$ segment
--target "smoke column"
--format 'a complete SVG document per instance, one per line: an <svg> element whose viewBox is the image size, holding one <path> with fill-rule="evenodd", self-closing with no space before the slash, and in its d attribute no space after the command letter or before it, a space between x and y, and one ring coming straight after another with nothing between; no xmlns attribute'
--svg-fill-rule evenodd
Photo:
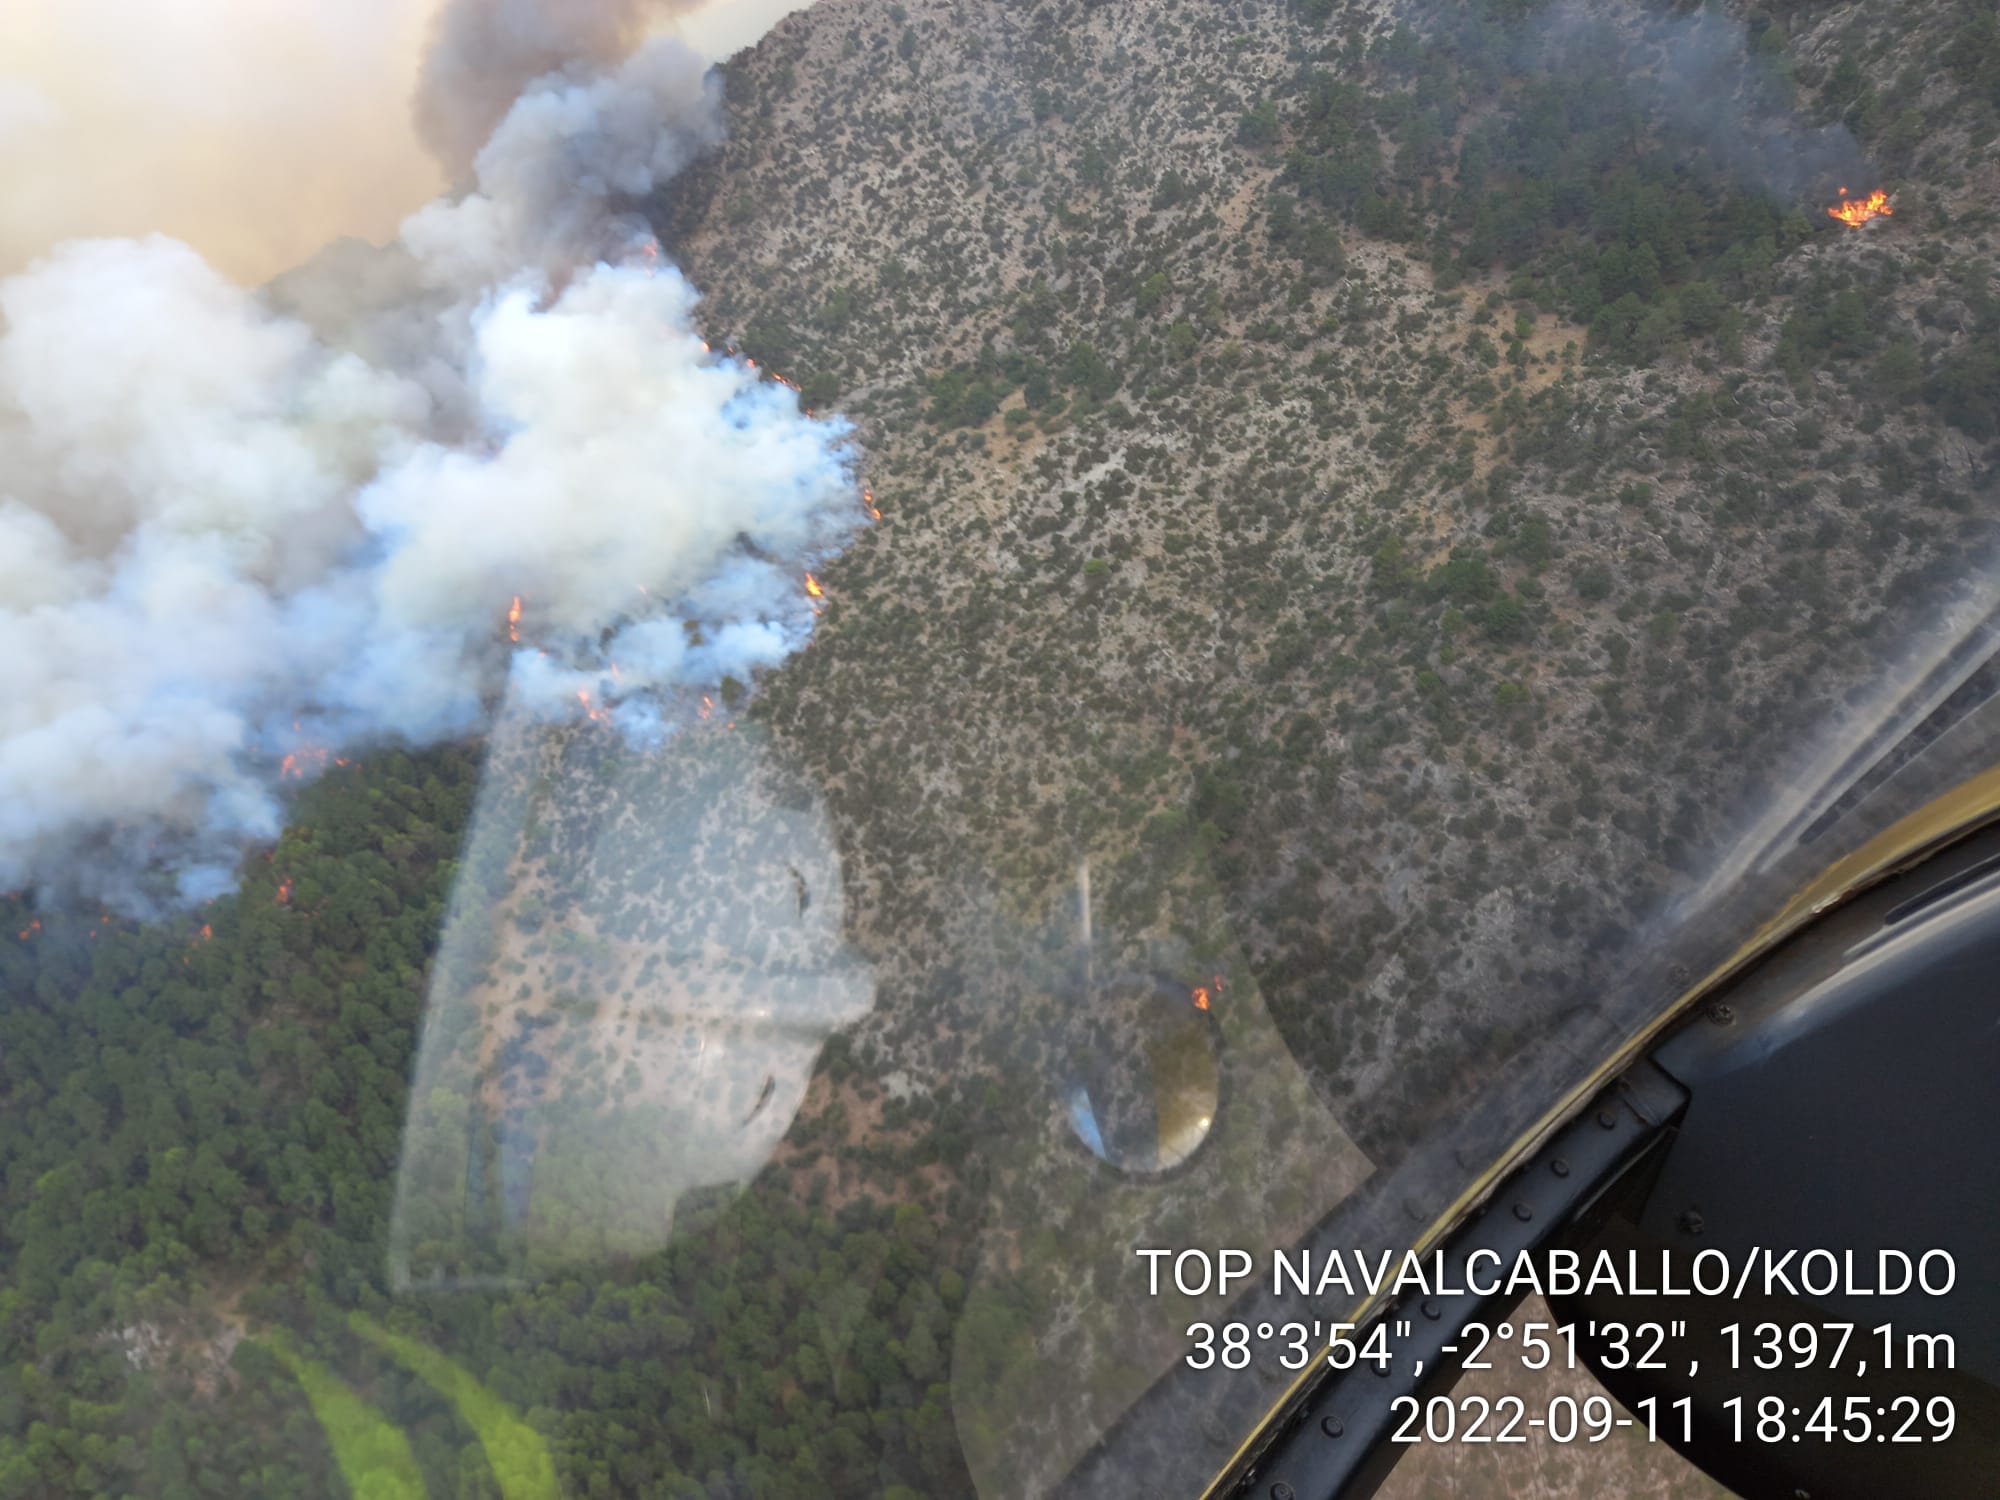
<svg viewBox="0 0 2000 1500"><path fill-rule="evenodd" d="M1619 0L1558 0L1535 15L1526 27L1519 62L1533 71L1560 78L1583 64L1576 77L1584 83L1620 54L1642 56L1644 66L1632 66L1624 83L1684 143L1699 145L1728 177L1781 199L1831 188L1836 180L1871 183L1876 178L1857 140L1845 124L1812 125L1801 119L1776 69L1753 51L1748 22L1708 8L1679 14Z"/></svg>
<svg viewBox="0 0 2000 1500"><path fill-rule="evenodd" d="M640 44L652 22L689 6L665 0L453 0L438 13L418 84L415 112L419 135L450 172L462 173L529 83L554 76L586 77L607 72Z"/></svg>
<svg viewBox="0 0 2000 1500"><path fill-rule="evenodd" d="M636 737L667 733L704 689L782 660L811 633L803 572L849 537L863 517L842 424L805 418L791 390L705 348L694 324L695 292L627 211L720 137L719 102L699 60L673 41L616 54L639 6L560 6L588 22L567 52L546 24L559 7L504 0L447 12L426 98L442 98L468 57L494 55L521 16L536 24L512 54L538 68L470 161L467 191L419 210L387 250L339 244L260 295L237 288L178 241L72 242L0 287L0 887L89 895L137 915L226 891L244 851L281 829L286 784L371 741L424 743L474 730L502 686L546 717L606 720ZM477 120L488 106L468 92L455 112L432 102L430 119Z"/></svg>

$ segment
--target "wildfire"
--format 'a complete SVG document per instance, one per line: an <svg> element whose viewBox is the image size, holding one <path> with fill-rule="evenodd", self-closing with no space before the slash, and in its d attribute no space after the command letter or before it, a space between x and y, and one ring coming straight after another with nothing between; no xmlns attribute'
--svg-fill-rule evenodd
<svg viewBox="0 0 2000 1500"><path fill-rule="evenodd" d="M329 758L329 751L323 747L305 747L287 754L281 762L280 771L281 779L289 778L306 779L324 770ZM344 758L339 764L346 764Z"/></svg>
<svg viewBox="0 0 2000 1500"><path fill-rule="evenodd" d="M279 883L275 895L275 904L284 905L290 905L293 883L288 876Z"/></svg>
<svg viewBox="0 0 2000 1500"><path fill-rule="evenodd" d="M1211 999L1209 987L1204 986L1196 986L1192 992L1192 1000L1196 1009L1206 1011L1211 1008Z"/></svg>
<svg viewBox="0 0 2000 1500"><path fill-rule="evenodd" d="M19 939L26 940L40 932L42 927L41 921L37 918L32 920L26 928L20 930L18 934Z"/></svg>
<svg viewBox="0 0 2000 1500"><path fill-rule="evenodd" d="M1847 187L1841 186L1838 190L1842 199L1839 205L1826 210L1828 215L1852 227L1859 227L1877 217L1893 216L1893 210L1889 205L1886 192L1878 188L1862 199L1849 199Z"/></svg>
<svg viewBox="0 0 2000 1500"><path fill-rule="evenodd" d="M586 690L578 689L576 696L584 711L586 718L590 721L607 721L609 716L606 711L593 705L589 692Z"/></svg>
<svg viewBox="0 0 2000 1500"><path fill-rule="evenodd" d="M518 644L520 639L519 632L519 624L522 613L522 602L519 595L513 597L510 608L507 614L509 641Z"/></svg>
<svg viewBox="0 0 2000 1500"><path fill-rule="evenodd" d="M872 489L864 488L862 494L864 506L872 519L878 521L882 519L882 514L875 504L873 498Z"/></svg>
<svg viewBox="0 0 2000 1500"><path fill-rule="evenodd" d="M199 941L207 941L212 939L213 935L212 927L210 924L204 923L200 929L199 936Z"/></svg>
<svg viewBox="0 0 2000 1500"><path fill-rule="evenodd" d="M323 772L330 757L330 751L325 747L304 745L283 756L280 765L280 779L294 778L303 780ZM294 731L301 731L301 723L294 720Z"/></svg>
<svg viewBox="0 0 2000 1500"><path fill-rule="evenodd" d="M804 585L807 594L814 599L822 598L824 594L823 588L809 571L805 574Z"/></svg>

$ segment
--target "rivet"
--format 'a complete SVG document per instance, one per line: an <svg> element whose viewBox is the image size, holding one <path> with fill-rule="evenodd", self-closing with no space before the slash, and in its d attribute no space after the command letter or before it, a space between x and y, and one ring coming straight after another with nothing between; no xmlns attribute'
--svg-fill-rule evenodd
<svg viewBox="0 0 2000 1500"><path fill-rule="evenodd" d="M1733 1007L1726 1003L1717 1001L1708 1006L1706 1012L1707 1018L1713 1025L1730 1025L1736 1017Z"/></svg>
<svg viewBox="0 0 2000 1500"><path fill-rule="evenodd" d="M1344 1433L1344 1422L1336 1416L1330 1415L1322 1418L1319 1425L1324 1435L1330 1438L1340 1438Z"/></svg>
<svg viewBox="0 0 2000 1500"><path fill-rule="evenodd" d="M1269 1494L1272 1500L1295 1500L1295 1490L1286 1482L1280 1481L1275 1483L1270 1487Z"/></svg>
<svg viewBox="0 0 2000 1500"><path fill-rule="evenodd" d="M1529 1222L1533 1216L1532 1208L1528 1204L1521 1202L1516 1202L1513 1207L1514 1218L1522 1222Z"/></svg>
<svg viewBox="0 0 2000 1500"><path fill-rule="evenodd" d="M1551 1161L1551 1171L1557 1178L1566 1178L1570 1173L1570 1166L1565 1158L1557 1157Z"/></svg>
<svg viewBox="0 0 2000 1500"><path fill-rule="evenodd" d="M1425 1299L1421 1306L1421 1311L1426 1318L1434 1321L1441 1317L1441 1305L1434 1299Z"/></svg>
<svg viewBox="0 0 2000 1500"><path fill-rule="evenodd" d="M1680 1216L1678 1222L1682 1231L1690 1235L1699 1236L1705 1231L1705 1219L1698 1210L1691 1208L1684 1211Z"/></svg>
<svg viewBox="0 0 2000 1500"><path fill-rule="evenodd" d="M1616 1113L1609 1109L1603 1109L1597 1114L1597 1122L1602 1128L1609 1129L1614 1128L1617 1123Z"/></svg>

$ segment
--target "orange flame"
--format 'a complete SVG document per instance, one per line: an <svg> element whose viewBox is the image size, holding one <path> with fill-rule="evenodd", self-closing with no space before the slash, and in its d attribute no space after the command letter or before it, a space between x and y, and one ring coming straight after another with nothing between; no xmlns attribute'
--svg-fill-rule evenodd
<svg viewBox="0 0 2000 1500"><path fill-rule="evenodd" d="M293 885L292 880L287 876L278 886L275 895L275 904L286 905L290 903Z"/></svg>
<svg viewBox="0 0 2000 1500"><path fill-rule="evenodd" d="M878 521L882 519L882 514L875 504L873 498L872 489L864 488L862 495L864 506L872 519Z"/></svg>
<svg viewBox="0 0 2000 1500"><path fill-rule="evenodd" d="M211 925L204 923L200 930L200 940L205 941L212 939L213 934Z"/></svg>
<svg viewBox="0 0 2000 1500"><path fill-rule="evenodd" d="M507 617L509 637L510 641L518 644L520 639L518 627L522 612L522 602L520 596L514 596Z"/></svg>
<svg viewBox="0 0 2000 1500"><path fill-rule="evenodd" d="M1193 1003L1196 1009L1206 1011L1210 1009L1210 990L1206 987L1195 987L1192 992Z"/></svg>
<svg viewBox="0 0 2000 1500"><path fill-rule="evenodd" d="M32 920L29 925L17 934L20 939L25 940L40 932L42 925L38 918Z"/></svg>
<svg viewBox="0 0 2000 1500"><path fill-rule="evenodd" d="M809 571L805 576L804 584L807 594L814 599L823 597L824 589Z"/></svg>
<svg viewBox="0 0 2000 1500"><path fill-rule="evenodd" d="M1893 210L1889 205L1886 191L1877 188L1864 199L1848 199L1848 188L1842 185L1838 190L1842 197L1841 204L1826 210L1828 215L1852 227L1859 227L1877 217L1893 216Z"/></svg>

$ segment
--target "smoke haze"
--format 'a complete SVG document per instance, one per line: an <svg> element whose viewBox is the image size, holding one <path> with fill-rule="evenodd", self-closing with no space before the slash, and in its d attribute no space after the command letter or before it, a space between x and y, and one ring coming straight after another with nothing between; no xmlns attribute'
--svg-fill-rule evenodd
<svg viewBox="0 0 2000 1500"><path fill-rule="evenodd" d="M168 6L102 0L0 5L0 174L8 199L0 221L0 272L15 270L69 238L163 232L197 245L221 269L239 279L256 280L302 258L338 233L388 239L403 215L445 186L445 175L415 140L409 110L426 30L425 0L348 0L342 5L273 5L234 0L188 0Z"/></svg>
<svg viewBox="0 0 2000 1500"><path fill-rule="evenodd" d="M1581 81L1604 69L1587 65L1592 52L1615 59L1635 44L1647 66L1628 75L1625 87L1648 105L1681 141L1698 145L1730 178L1781 199L1832 186L1832 179L1873 180L1858 141L1844 124L1813 125L1800 118L1777 71L1754 51L1747 21L1708 9L1666 14L1626 0L1609 4L1559 0L1542 11L1527 31L1524 64L1558 78L1574 73Z"/></svg>
<svg viewBox="0 0 2000 1500"><path fill-rule="evenodd" d="M804 417L791 390L705 348L694 323L696 294L628 211L720 136L716 94L699 59L675 41L651 41L620 61L578 55L527 86L471 161L472 190L419 209L387 251L340 244L262 294L241 289L186 245L166 237L72 242L0 286L0 887L79 891L137 914L227 890L244 851L280 830L285 784L382 738L420 743L474 729L502 688L544 716L606 720L639 737L668 732L705 689L778 661L805 642L814 618L802 573L851 534L862 518L842 425ZM539 31L523 55L550 55Z"/></svg>
<svg viewBox="0 0 2000 1500"><path fill-rule="evenodd" d="M636 45L639 29L674 31L711 62L747 45L801 0L712 0L694 4L545 0L347 0L341 4L271 4L264 0L178 0L170 6L101 0L0 4L0 175L8 200L0 221L0 273L16 270L68 238L164 232L193 245L230 277L252 284L295 264L340 235L387 241L405 215L464 175L487 134L527 82L554 67L614 63ZM448 94L445 84L483 41L486 61L509 67L499 88L472 79ZM501 20L523 27L516 41L495 30Z"/></svg>

